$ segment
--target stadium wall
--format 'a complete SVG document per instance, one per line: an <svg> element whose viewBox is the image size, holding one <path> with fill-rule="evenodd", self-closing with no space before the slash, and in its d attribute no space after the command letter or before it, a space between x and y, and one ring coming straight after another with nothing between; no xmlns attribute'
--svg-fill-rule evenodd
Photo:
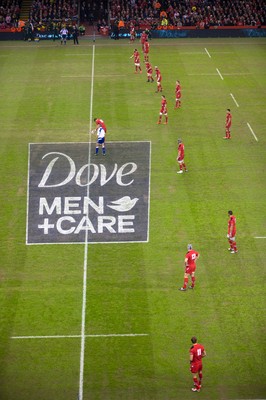
<svg viewBox="0 0 266 400"><path fill-rule="evenodd" d="M239 28L224 28L218 27L220 28L203 29L203 30L194 28L190 29L167 29L151 30L151 37L154 38L210 38L215 38L238 37L266 37L266 27L260 28L253 28L249 27ZM129 30L120 30L119 34L119 38L129 38ZM111 38L114 38L113 31L111 34ZM137 31L138 37L141 32Z"/></svg>
<svg viewBox="0 0 266 400"><path fill-rule="evenodd" d="M215 38L238 37L266 37L266 27L257 28L247 27L219 27L217 28L213 27L209 29L196 29L193 27L189 28L173 29L165 29L151 30L150 33L152 38L171 38L175 39L180 38ZM22 32L0 32L0 41L9 40L24 40L25 34ZM36 35L41 40L50 40L54 37L52 32L43 32ZM129 38L129 30L125 29L121 29L119 32L119 38ZM114 38L113 32L109 33L110 38ZM141 31L137 31L137 36L140 36ZM60 37L56 37L57 39Z"/></svg>

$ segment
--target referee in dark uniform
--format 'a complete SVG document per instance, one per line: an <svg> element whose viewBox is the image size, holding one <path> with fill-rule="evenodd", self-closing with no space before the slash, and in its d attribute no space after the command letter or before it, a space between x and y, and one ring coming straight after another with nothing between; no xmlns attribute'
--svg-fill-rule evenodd
<svg viewBox="0 0 266 400"><path fill-rule="evenodd" d="M77 44L78 46L79 42L78 40L79 32L77 25L74 25L73 27L73 31L72 33L73 37L74 45Z"/></svg>

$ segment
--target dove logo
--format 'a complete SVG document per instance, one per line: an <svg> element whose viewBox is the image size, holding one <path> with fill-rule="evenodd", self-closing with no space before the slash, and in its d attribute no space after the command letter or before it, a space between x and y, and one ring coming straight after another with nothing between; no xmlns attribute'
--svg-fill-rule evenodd
<svg viewBox="0 0 266 400"><path fill-rule="evenodd" d="M129 196L124 196L124 197L115 201L113 201L109 204L107 204L107 207L120 212L125 212L130 210L134 207L138 200L138 198L131 199Z"/></svg>
<svg viewBox="0 0 266 400"><path fill-rule="evenodd" d="M129 162L125 163L118 168L118 164L116 162L110 171L109 176L106 166L102 164L98 165L93 163L87 163L77 170L76 164L72 157L67 154L60 152L48 152L42 158L43 160L51 156L53 157L46 168L38 186L41 188L45 187L50 188L63 186L69 184L74 179L76 185L81 186L86 186L91 185L95 182L101 186L103 186L114 178L119 186L127 186L132 184L133 182L132 178L128 180L125 178L129 175L133 175L137 168L136 163ZM55 173L55 177L52 176L55 168L56 168L56 164L63 165L65 174L62 180L61 174L63 175L62 170L60 175ZM50 179L54 183L48 183Z"/></svg>
<svg viewBox="0 0 266 400"><path fill-rule="evenodd" d="M28 195L26 240L26 244L79 243L84 243L85 239L89 243L104 243L147 242L149 237L150 168L150 142L116 142L108 144L108 153L106 157L88 157L88 143L52 143L30 144L29 149Z"/></svg>

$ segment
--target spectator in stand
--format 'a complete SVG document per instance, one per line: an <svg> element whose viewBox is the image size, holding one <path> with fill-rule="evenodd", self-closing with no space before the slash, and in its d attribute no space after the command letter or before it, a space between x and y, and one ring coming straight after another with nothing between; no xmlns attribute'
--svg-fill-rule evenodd
<svg viewBox="0 0 266 400"><path fill-rule="evenodd" d="M12 26L11 21L11 15L9 14L8 13L5 19L5 20L7 27L11 27Z"/></svg>
<svg viewBox="0 0 266 400"><path fill-rule="evenodd" d="M156 10L157 16L159 14L161 7L161 5L159 1L154 1L154 9Z"/></svg>
<svg viewBox="0 0 266 400"><path fill-rule="evenodd" d="M161 22L161 26L166 27L168 26L168 22L167 18L164 17Z"/></svg>
<svg viewBox="0 0 266 400"><path fill-rule="evenodd" d="M134 24L136 30L141 29L141 25L145 25L149 29L154 29L160 25L163 17L166 14L169 25L176 27L194 26L200 29L206 29L213 26L262 26L266 25L266 2L263 0L236 0L232 1L226 0L215 0L211 1L195 0L191 2L187 0L97 0L81 0L80 7L80 19L81 23L89 22L91 24L97 24L97 20L106 21L110 18L110 25L113 26L116 19L124 21L125 27L129 29L130 24ZM41 21L43 25L49 26L54 22L62 24L58 27L59 32L63 24L68 24L73 25L73 22L77 22L78 16L78 0L33 0L29 16L35 26ZM7 27L18 26L20 11L22 0L2 0L0 10L0 26L2 29Z"/></svg>
<svg viewBox="0 0 266 400"><path fill-rule="evenodd" d="M14 0L16 1L10 0L3 0L1 1L0 14L0 28L3 29L10 29L14 27L18 27L18 23L20 14L20 9L22 1L20 0Z"/></svg>
<svg viewBox="0 0 266 400"><path fill-rule="evenodd" d="M79 27L79 32L81 36L84 36L85 34L85 26L81 25Z"/></svg>
<svg viewBox="0 0 266 400"><path fill-rule="evenodd" d="M30 12L30 17L36 24L40 21L44 22L47 24L51 21L58 20L62 20L65 22L79 19L78 18L78 6L76 0L57 0L53 1L43 0L33 1Z"/></svg>
<svg viewBox="0 0 266 400"><path fill-rule="evenodd" d="M160 18L163 19L163 18L167 18L167 14L166 11L162 10L160 13Z"/></svg>
<svg viewBox="0 0 266 400"><path fill-rule="evenodd" d="M118 28L119 30L124 28L125 26L125 24L123 20L121 18L118 23Z"/></svg>
<svg viewBox="0 0 266 400"><path fill-rule="evenodd" d="M154 27L159 25L165 12L167 15L168 24L178 27L183 26L193 26L204 29L213 26L244 26L242 25L260 26L266 24L266 3L262 0L248 0L244 2L241 0L228 1L230 0L221 0L209 1L195 0L191 2L187 0L181 0L177 1L169 0L154 1L150 0L109 0L110 10L110 20L113 21L117 17L122 18L127 25L134 21L138 21L143 25L148 23Z"/></svg>

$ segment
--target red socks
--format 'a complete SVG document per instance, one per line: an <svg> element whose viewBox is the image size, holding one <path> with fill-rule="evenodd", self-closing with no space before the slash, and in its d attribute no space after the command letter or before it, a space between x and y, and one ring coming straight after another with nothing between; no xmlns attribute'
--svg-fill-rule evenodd
<svg viewBox="0 0 266 400"><path fill-rule="evenodd" d="M193 378L194 384L194 386L197 388L195 389L200 389L200 385L197 379L198 378Z"/></svg>
<svg viewBox="0 0 266 400"><path fill-rule="evenodd" d="M232 247L234 251L237 251L237 248L235 240L233 243L232 241Z"/></svg>
<svg viewBox="0 0 266 400"><path fill-rule="evenodd" d="M184 278L184 283L183 288L186 289L188 284L188 278Z"/></svg>
<svg viewBox="0 0 266 400"><path fill-rule="evenodd" d="M199 383L201 386L202 379L203 377L202 372L199 372Z"/></svg>

